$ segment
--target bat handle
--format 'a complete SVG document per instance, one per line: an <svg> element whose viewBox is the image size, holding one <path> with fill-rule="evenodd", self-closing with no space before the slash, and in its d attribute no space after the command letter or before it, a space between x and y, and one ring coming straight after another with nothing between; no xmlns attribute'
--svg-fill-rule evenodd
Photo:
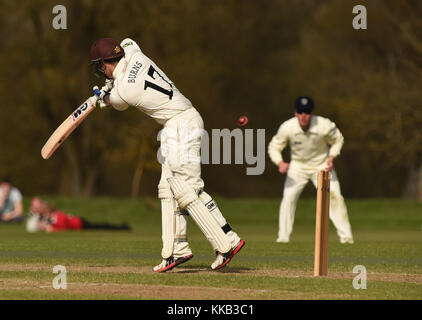
<svg viewBox="0 0 422 320"><path fill-rule="evenodd" d="M94 92L96 97L98 98L101 94L101 92L97 87L93 89L93 93Z"/></svg>
<svg viewBox="0 0 422 320"><path fill-rule="evenodd" d="M95 99L94 105L98 100L99 102L100 109L101 108L103 108L107 107L107 104L101 100L99 100L100 94L101 96L101 91L97 88L99 87L94 87L93 92L96 94L93 96Z"/></svg>

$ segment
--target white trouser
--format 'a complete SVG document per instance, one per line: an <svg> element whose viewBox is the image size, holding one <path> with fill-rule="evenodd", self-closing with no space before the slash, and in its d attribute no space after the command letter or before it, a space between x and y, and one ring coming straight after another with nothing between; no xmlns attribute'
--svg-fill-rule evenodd
<svg viewBox="0 0 422 320"><path fill-rule="evenodd" d="M172 176L177 177L189 183L194 189L198 190L204 188L204 183L201 177L201 158L200 154L201 140L201 136L204 127L202 118L195 108L191 108L167 121L161 133L161 152L165 159L162 165L162 173L161 180L163 181Z"/></svg>
<svg viewBox="0 0 422 320"><path fill-rule="evenodd" d="M200 152L201 142L201 136L204 127L202 118L196 109L192 108L185 111L181 114L167 121L162 131L161 138L161 152L165 160L162 164L162 171L160 183L161 188L170 189L167 179L173 177L183 180L197 192L204 188L204 183L201 177L201 156ZM174 257L183 256L191 253L187 241L185 243L176 241L173 248L173 253ZM208 209L220 227L224 227L227 223L220 211L216 207ZM175 235L186 233L186 216L182 216L180 220L176 220L174 228ZM229 241L233 246L241 239L233 231L226 232ZM210 202L212 199L204 193L200 198L201 201ZM163 242L167 235L163 234ZM161 211L166 215L166 210ZM162 258L167 258L164 254ZM175 208L176 212L179 209ZM181 230L179 230L179 223Z"/></svg>
<svg viewBox="0 0 422 320"><path fill-rule="evenodd" d="M283 198L281 202L279 214L279 224L278 241L283 242L289 242L293 228L295 212L298 199L309 180L317 187L318 172L326 167L324 166L312 169L306 168L306 169L296 165L293 161L289 167L284 185ZM341 241L345 239L353 239L350 222L349 222L347 210L344 199L341 193L340 186L335 170L333 169L330 175L330 207L329 216L335 227L338 235Z"/></svg>

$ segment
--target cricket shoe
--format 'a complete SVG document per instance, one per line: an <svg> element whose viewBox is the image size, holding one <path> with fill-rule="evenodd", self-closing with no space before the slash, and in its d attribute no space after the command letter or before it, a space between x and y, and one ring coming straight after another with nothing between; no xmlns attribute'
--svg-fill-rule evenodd
<svg viewBox="0 0 422 320"><path fill-rule="evenodd" d="M238 244L232 249L226 253L223 253L217 252L217 256L215 261L212 263L211 268L213 270L217 270L222 268L228 264L234 256L235 255L240 251L245 244L245 240L240 240Z"/></svg>
<svg viewBox="0 0 422 320"><path fill-rule="evenodd" d="M160 272L160 273L168 271L181 264L193 258L193 254L189 254L189 255L181 257L176 259L172 256L166 259L163 259L162 263L154 267L153 270L155 272Z"/></svg>

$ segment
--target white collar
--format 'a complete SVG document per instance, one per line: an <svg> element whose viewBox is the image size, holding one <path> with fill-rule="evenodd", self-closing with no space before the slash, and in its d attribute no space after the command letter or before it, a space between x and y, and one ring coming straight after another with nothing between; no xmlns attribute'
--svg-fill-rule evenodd
<svg viewBox="0 0 422 320"><path fill-rule="evenodd" d="M126 70L127 62L124 56L118 63L115 68L112 75L114 80L115 79L120 75L120 74Z"/></svg>

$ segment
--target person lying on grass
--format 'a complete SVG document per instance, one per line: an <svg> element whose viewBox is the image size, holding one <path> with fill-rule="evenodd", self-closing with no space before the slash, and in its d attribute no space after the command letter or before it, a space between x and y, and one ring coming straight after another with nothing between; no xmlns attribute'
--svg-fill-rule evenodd
<svg viewBox="0 0 422 320"><path fill-rule="evenodd" d="M38 197L34 197L31 201L30 212L30 217L27 221L27 232L36 232L40 231L51 232L71 230L93 229L100 230L130 230L130 226L125 223L119 225L115 225L107 223L92 223L81 217L65 213L57 209L50 204L42 200Z"/></svg>

